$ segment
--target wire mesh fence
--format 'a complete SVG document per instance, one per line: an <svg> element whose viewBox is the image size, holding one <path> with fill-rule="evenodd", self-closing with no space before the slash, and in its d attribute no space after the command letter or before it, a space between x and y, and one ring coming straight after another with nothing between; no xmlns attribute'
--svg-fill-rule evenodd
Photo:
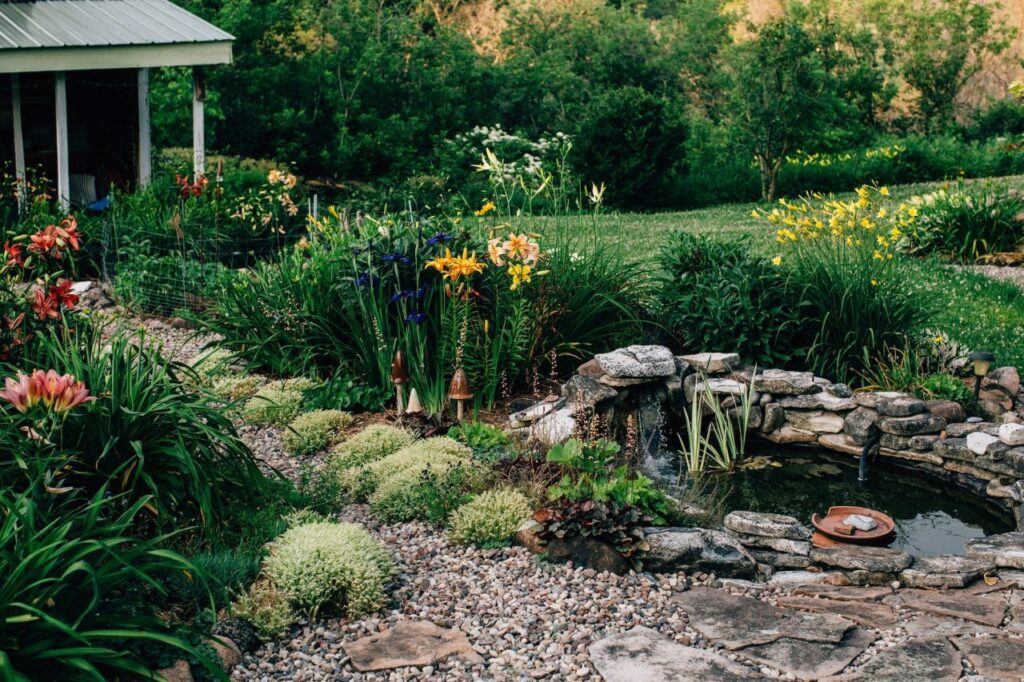
<svg viewBox="0 0 1024 682"><path fill-rule="evenodd" d="M300 235L242 236L236 232L221 232L216 227L194 224L172 224L164 227L142 228L136 225L124 225L111 218L103 225L99 262L102 278L110 287L119 303L138 313L165 316L180 315L183 311L201 312L209 308L223 289L242 271L272 257L281 249L295 242Z"/></svg>

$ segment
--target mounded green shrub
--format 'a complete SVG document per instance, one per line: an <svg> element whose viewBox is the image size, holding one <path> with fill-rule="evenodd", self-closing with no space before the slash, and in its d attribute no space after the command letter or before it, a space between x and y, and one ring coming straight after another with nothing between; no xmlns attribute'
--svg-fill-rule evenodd
<svg viewBox="0 0 1024 682"><path fill-rule="evenodd" d="M521 523L531 515L532 511L529 500L520 492L510 489L499 489L484 492L458 508L453 514L450 520L450 538L456 542L486 546L493 546L507 542L517 531Z"/></svg>
<svg viewBox="0 0 1024 682"><path fill-rule="evenodd" d="M259 390L243 405L240 416L246 423L254 425L273 425L284 426L298 415L303 401L303 392L313 387L315 383L303 377L269 382Z"/></svg>
<svg viewBox="0 0 1024 682"><path fill-rule="evenodd" d="M296 455L308 454L322 449L331 445L341 437L341 432L352 424L353 419L351 415L339 410L317 410L298 415L289 425L283 436L283 442L285 449L289 454Z"/></svg>
<svg viewBox="0 0 1024 682"><path fill-rule="evenodd" d="M270 580L263 579L253 583L246 592L239 596L231 607L231 614L250 623L261 638L268 640L282 637L286 635L290 627L297 619L285 593L277 588Z"/></svg>
<svg viewBox="0 0 1024 682"><path fill-rule="evenodd" d="M210 386L214 384L216 380L230 375L232 371L230 366L236 357L228 351L216 349L210 351L202 353L194 358L189 362L189 366L197 376L199 385Z"/></svg>
<svg viewBox="0 0 1024 682"><path fill-rule="evenodd" d="M433 463L437 465L471 459L472 449L446 437L437 437L414 442L381 458L370 461L358 467L345 468L338 471L338 478L341 489L354 499L365 499L376 490L381 482L409 468L417 468L421 470L426 465Z"/></svg>
<svg viewBox="0 0 1024 682"><path fill-rule="evenodd" d="M403 429L380 424L369 426L345 440L333 449L329 465L338 472L381 459L405 447L413 442L414 436Z"/></svg>
<svg viewBox="0 0 1024 682"><path fill-rule="evenodd" d="M248 398L255 394L261 385L266 379L258 375L247 375L245 376L227 376L215 379L212 385L211 393L218 398L228 402L233 402Z"/></svg>
<svg viewBox="0 0 1024 682"><path fill-rule="evenodd" d="M325 606L343 611L352 618L378 609L384 603L387 583L393 571L391 558L363 527L354 524L322 522L297 526L287 531L274 542L263 567L276 587L285 593L291 603L313 617Z"/></svg>
<svg viewBox="0 0 1024 682"><path fill-rule="evenodd" d="M385 522L394 523L422 520L438 524L445 523L453 511L468 501L473 493L479 491L487 480L486 470L472 460L440 456L432 461L424 461L419 465L406 468L381 481L375 492L369 496L369 503L375 515Z"/></svg>

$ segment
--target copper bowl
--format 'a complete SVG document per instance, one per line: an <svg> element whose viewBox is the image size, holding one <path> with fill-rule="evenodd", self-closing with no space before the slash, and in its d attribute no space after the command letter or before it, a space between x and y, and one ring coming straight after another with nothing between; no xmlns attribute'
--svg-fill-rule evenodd
<svg viewBox="0 0 1024 682"><path fill-rule="evenodd" d="M895 522L891 517L879 511L857 506L835 506L830 508L826 516L821 518L817 513L812 515L811 522L823 537L821 546L831 546L824 543L825 538L841 543L854 544L868 544L885 545L891 543L895 536ZM843 524L843 520L852 514L857 514L870 517L876 521L877 527L867 532L855 528L851 535L836 532L835 527Z"/></svg>

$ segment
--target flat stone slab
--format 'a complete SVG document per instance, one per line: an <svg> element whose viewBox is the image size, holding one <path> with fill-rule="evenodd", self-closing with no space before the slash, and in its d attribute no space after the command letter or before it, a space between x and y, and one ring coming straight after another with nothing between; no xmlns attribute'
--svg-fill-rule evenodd
<svg viewBox="0 0 1024 682"><path fill-rule="evenodd" d="M940 555L938 556L919 556L914 558L914 564L900 573L899 579L903 586L913 588L962 588L975 581L983 574L994 569L993 563L965 557L950 555Z"/></svg>
<svg viewBox="0 0 1024 682"><path fill-rule="evenodd" d="M910 637L947 637L970 636L984 634L1001 635L1002 631L996 628L981 625L958 619L936 617L925 614L919 614L918 616L902 625Z"/></svg>
<svg viewBox="0 0 1024 682"><path fill-rule="evenodd" d="M813 374L809 372L790 371L777 369L768 369L754 377L754 386L756 390L778 396L817 393L821 392L821 386L815 383Z"/></svg>
<svg viewBox="0 0 1024 682"><path fill-rule="evenodd" d="M730 371L739 365L740 358L738 354L734 353L713 353L709 352L690 355L685 355L679 356L679 359L687 363L696 371L710 374L721 373Z"/></svg>
<svg viewBox="0 0 1024 682"><path fill-rule="evenodd" d="M992 637L968 638L958 640L954 643L981 676L992 679L1020 681L1024 676L1024 640Z"/></svg>
<svg viewBox="0 0 1024 682"><path fill-rule="evenodd" d="M884 547L852 546L841 547L813 548L810 553L810 557L814 561L828 566L853 570L862 570L877 573L896 573L912 565L913 559L908 553Z"/></svg>
<svg viewBox="0 0 1024 682"><path fill-rule="evenodd" d="M846 580L842 573L834 571L829 572L815 571L797 570L795 571L779 571L774 573L768 581L769 585L786 588L787 587L815 585L833 585L835 580Z"/></svg>
<svg viewBox="0 0 1024 682"><path fill-rule="evenodd" d="M856 402L850 397L844 398L822 391L823 392L791 396L784 396L775 402L785 409L822 410L837 412L854 410L857 406Z"/></svg>
<svg viewBox="0 0 1024 682"><path fill-rule="evenodd" d="M759 644L766 644L784 637L815 642L839 643L845 634L854 624L850 621L836 616L816 614L779 608L753 598L734 595L712 588L695 588L688 591L674 595L673 599L689 617L689 624L709 639L732 650Z"/></svg>
<svg viewBox="0 0 1024 682"><path fill-rule="evenodd" d="M465 633L459 630L442 628L428 621L398 621L391 629L341 645L357 671L364 672L384 670L411 666L420 667L435 664L452 656L458 656L473 663L483 663L483 658L473 650Z"/></svg>
<svg viewBox="0 0 1024 682"><path fill-rule="evenodd" d="M1020 571L1008 569L1002 569L989 576L995 579L994 583L990 585L984 581L977 582L965 589L965 593L978 594L988 594L1014 588L1024 590L1024 571Z"/></svg>
<svg viewBox="0 0 1024 682"><path fill-rule="evenodd" d="M967 555L972 558L991 562L998 567L1024 569L1024 531L1018 531L988 536L983 538L969 540L966 544Z"/></svg>
<svg viewBox="0 0 1024 682"><path fill-rule="evenodd" d="M755 671L712 651L681 645L653 630L639 625L626 632L610 636L596 642L589 647L590 660L605 682L689 682L693 680L706 680L710 682L731 682L751 679L759 676Z"/></svg>
<svg viewBox="0 0 1024 682"><path fill-rule="evenodd" d="M826 585L804 585L793 588L793 594L814 597L823 597L832 600L870 602L878 602L887 597L892 596L893 592L889 587L857 587Z"/></svg>
<svg viewBox="0 0 1024 682"><path fill-rule="evenodd" d="M910 436L922 434L939 433L945 428L946 424L945 420L926 412L921 414L899 417L880 417L877 422L878 427L882 432L898 436Z"/></svg>
<svg viewBox="0 0 1024 682"><path fill-rule="evenodd" d="M682 571L714 572L718 577L754 577L757 564L737 539L725 532L698 528L673 528L651 527L644 529L645 540L649 546L643 557L644 568L654 573L668 573Z"/></svg>
<svg viewBox="0 0 1024 682"><path fill-rule="evenodd" d="M609 352L595 355L597 361L604 373L612 377L623 378L654 378L675 375L676 367L675 358L670 350L664 346L652 345L632 345Z"/></svg>
<svg viewBox="0 0 1024 682"><path fill-rule="evenodd" d="M1007 605L1001 595L975 595L958 592L919 590L900 590L898 595L885 601L893 605L935 615L954 618L960 618L992 627L998 627L1006 614Z"/></svg>
<svg viewBox="0 0 1024 682"><path fill-rule="evenodd" d="M961 655L947 639L934 638L913 640L882 650L865 664L855 673L830 680L877 682L884 680L898 680L902 682L954 682L960 678L962 671Z"/></svg>
<svg viewBox="0 0 1024 682"><path fill-rule="evenodd" d="M865 627L884 630L895 626L897 621L896 615L891 607L882 603L860 602L794 596L779 598L777 602L779 607L838 616L845 618Z"/></svg>
<svg viewBox="0 0 1024 682"><path fill-rule="evenodd" d="M726 528L752 536L763 536L767 538L784 538L788 540L808 540L811 536L811 529L793 517L782 514L764 514L756 512L742 511L735 511L726 514L724 523Z"/></svg>
<svg viewBox="0 0 1024 682"><path fill-rule="evenodd" d="M782 638L770 643L748 647L735 653L757 663L766 665L792 675L798 679L815 680L839 673L867 648L875 639L873 634L858 628L852 628L838 644L813 642L790 638Z"/></svg>
<svg viewBox="0 0 1024 682"><path fill-rule="evenodd" d="M750 547L766 549L770 549L780 553L807 556L811 549L811 543L807 540L794 540L785 538L769 537L734 532L730 533L745 547Z"/></svg>

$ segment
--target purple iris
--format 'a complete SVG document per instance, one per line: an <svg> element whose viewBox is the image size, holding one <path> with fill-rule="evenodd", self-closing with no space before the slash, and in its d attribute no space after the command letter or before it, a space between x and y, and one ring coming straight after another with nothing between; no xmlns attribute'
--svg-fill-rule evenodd
<svg viewBox="0 0 1024 682"><path fill-rule="evenodd" d="M406 316L405 321L408 323L420 324L427 320L427 315L420 311L413 311Z"/></svg>
<svg viewBox="0 0 1024 682"><path fill-rule="evenodd" d="M401 290L391 296L391 302L398 302L404 299L412 297L414 294L414 292L410 290Z"/></svg>
<svg viewBox="0 0 1024 682"><path fill-rule="evenodd" d="M380 282L380 278L366 271L358 276L355 281L356 286L362 287L367 286L375 286Z"/></svg>
<svg viewBox="0 0 1024 682"><path fill-rule="evenodd" d="M417 300L422 299L427 293L428 289L428 285L424 284L423 286L419 288L416 292L411 292Z"/></svg>
<svg viewBox="0 0 1024 682"><path fill-rule="evenodd" d="M407 265L411 264L411 260L408 256L395 252L397 253L387 254L382 256L382 260L389 263L398 262Z"/></svg>
<svg viewBox="0 0 1024 682"><path fill-rule="evenodd" d="M451 235L447 234L443 232L438 232L433 236L426 241L427 246L435 246L438 244L450 241L455 238Z"/></svg>

